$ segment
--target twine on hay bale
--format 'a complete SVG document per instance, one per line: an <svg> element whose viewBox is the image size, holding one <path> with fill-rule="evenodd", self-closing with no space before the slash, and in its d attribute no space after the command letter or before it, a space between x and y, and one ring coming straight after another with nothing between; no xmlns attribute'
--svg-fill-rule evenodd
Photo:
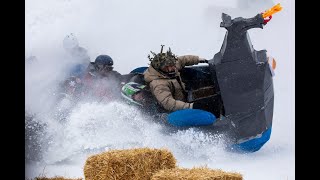
<svg viewBox="0 0 320 180"><path fill-rule="evenodd" d="M99 180L114 179L121 180L119 179L128 180L136 179L139 180L147 180L151 178L152 174L160 170L168 169L176 167L176 160L171 152L166 149L159 149L141 148L136 149L120 150L114 150L95 155L90 156L86 161L84 168L84 172L85 180Z"/></svg>
<svg viewBox="0 0 320 180"><path fill-rule="evenodd" d="M82 178L73 179L61 177L59 176L51 178L43 177L36 177L35 180L82 180Z"/></svg>
<svg viewBox="0 0 320 180"><path fill-rule="evenodd" d="M185 168L180 168L168 169L159 171L152 176L151 180L242 180L242 175L238 173L233 173L227 172L220 170L216 170L210 169L206 167L200 167L198 168L187 169Z"/></svg>

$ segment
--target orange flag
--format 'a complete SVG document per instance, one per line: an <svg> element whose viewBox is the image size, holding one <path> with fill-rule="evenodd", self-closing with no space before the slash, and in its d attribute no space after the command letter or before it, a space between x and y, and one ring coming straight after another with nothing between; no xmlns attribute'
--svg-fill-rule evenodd
<svg viewBox="0 0 320 180"><path fill-rule="evenodd" d="M265 18L270 16L282 10L282 8L279 2L278 4L267 10L262 14L263 18Z"/></svg>

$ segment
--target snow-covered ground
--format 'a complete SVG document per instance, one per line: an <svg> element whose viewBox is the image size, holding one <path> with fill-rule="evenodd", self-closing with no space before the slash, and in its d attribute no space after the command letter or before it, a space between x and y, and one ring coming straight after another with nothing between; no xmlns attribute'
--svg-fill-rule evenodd
<svg viewBox="0 0 320 180"><path fill-rule="evenodd" d="M42 157L35 161L26 161L26 178L32 178L41 175L52 176L83 177L83 166L88 155L110 149L119 149L137 147L165 147L171 150L175 156L180 167L190 167L206 165L211 168L217 168L229 171L235 171L243 174L245 180L295 179L295 35L295 6L294 1L248 0L151 0L26 0L26 22L25 27L26 57L33 55L37 57L37 61L26 63L26 111L39 114L35 121L39 124L47 124L43 129L34 127L39 135L36 139L30 139L28 143L37 141L42 150L34 149L36 157ZM152 51L156 52L160 50L160 45L164 44L178 55L193 54L210 59L220 49L226 30L219 27L222 11L234 17L240 16L251 17L277 3L281 3L283 10L273 16L272 20L262 29L255 29L248 31L255 50L265 49L278 61L274 79L275 98L273 125L271 138L263 148L257 152L249 154L240 154L223 151L223 137L208 137L195 129L185 131L172 135L162 133L158 125L150 122L133 108L117 102L108 104L90 103L80 103L71 113L63 123L57 121L56 116L52 115L52 105L54 101L54 89L59 81L65 78L68 63L65 52L62 46L62 40L67 34L74 33L77 37L81 46L87 49L92 61L100 54L107 54L114 58L115 64L115 69L121 73L126 74L136 67L149 65L147 55Z"/></svg>

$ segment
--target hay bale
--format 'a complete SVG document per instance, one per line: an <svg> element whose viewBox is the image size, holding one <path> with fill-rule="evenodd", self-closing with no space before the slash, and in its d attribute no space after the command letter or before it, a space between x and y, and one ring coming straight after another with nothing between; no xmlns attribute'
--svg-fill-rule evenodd
<svg viewBox="0 0 320 180"><path fill-rule="evenodd" d="M156 173L152 176L151 180L242 180L242 175L238 173L230 173L220 170L216 170L210 169L206 167L201 167L199 168L194 168L190 169L182 168L178 168L162 170Z"/></svg>
<svg viewBox="0 0 320 180"><path fill-rule="evenodd" d="M35 180L82 180L82 178L73 179L61 177L62 176L57 176L52 178L42 177L36 177Z"/></svg>
<svg viewBox="0 0 320 180"><path fill-rule="evenodd" d="M109 180L114 179L121 180L119 179L127 180L140 179L147 180L151 178L152 174L160 170L168 169L176 167L176 160L171 152L165 149L138 148L139 149L119 150L114 150L91 156L87 159L84 168L84 175L86 180Z"/></svg>

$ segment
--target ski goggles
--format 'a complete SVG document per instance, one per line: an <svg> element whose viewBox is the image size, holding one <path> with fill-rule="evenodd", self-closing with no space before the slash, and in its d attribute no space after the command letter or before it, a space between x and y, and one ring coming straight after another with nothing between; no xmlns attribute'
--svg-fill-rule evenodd
<svg viewBox="0 0 320 180"><path fill-rule="evenodd" d="M113 67L109 65L104 65L101 64L97 65L97 70L102 71L109 71L113 70L114 67Z"/></svg>

